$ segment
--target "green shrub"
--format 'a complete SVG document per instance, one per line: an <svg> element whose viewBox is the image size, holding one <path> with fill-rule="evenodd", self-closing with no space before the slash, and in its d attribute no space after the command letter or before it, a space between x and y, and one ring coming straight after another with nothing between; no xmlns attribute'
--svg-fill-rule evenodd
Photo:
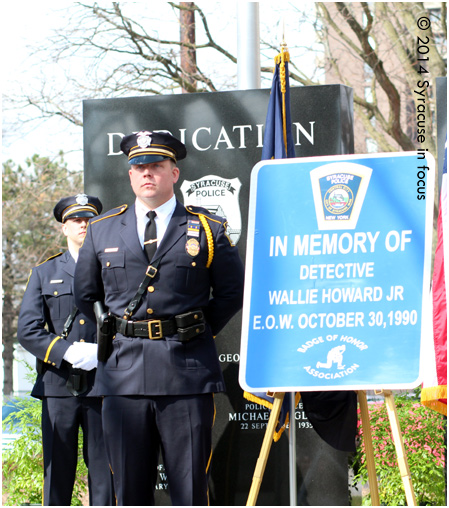
<svg viewBox="0 0 449 508"><path fill-rule="evenodd" d="M395 402L410 470L412 483L418 506L446 506L445 493L446 486L445 479L445 449L446 417L422 405L417 396L395 395ZM402 480L400 474L394 442L392 437L390 423L384 401L369 404L370 420L380 501L382 505L393 506L403 506L407 504ZM361 439L352 466L354 470L354 484L358 482L365 484L368 480L360 412L359 413L358 431ZM363 501L363 505L371 505L371 499L368 495Z"/></svg>
<svg viewBox="0 0 449 508"><path fill-rule="evenodd" d="M8 495L5 505L10 506L29 504L42 504L43 476L43 461L41 431L41 401L30 397L16 398L13 405L19 409L11 414L3 421L3 431L9 433L14 423L14 431L21 435L15 440L12 449L4 451L2 464L3 476L3 494ZM72 505L81 506L83 497L87 491L87 470L82 457L82 433L80 429L77 474L72 497Z"/></svg>

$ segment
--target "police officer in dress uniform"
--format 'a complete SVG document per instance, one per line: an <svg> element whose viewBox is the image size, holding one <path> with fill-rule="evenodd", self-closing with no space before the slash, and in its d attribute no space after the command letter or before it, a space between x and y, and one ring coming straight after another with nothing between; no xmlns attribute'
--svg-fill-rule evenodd
<svg viewBox="0 0 449 508"><path fill-rule="evenodd" d="M98 364L97 376L103 398L103 423L107 450L112 469L118 505L153 505L159 450L163 458L173 505L208 505L208 476L212 451L211 437L215 411L213 393L225 391L225 387L215 345L215 336L242 306L244 271L237 249L227 235L226 221L202 208L182 205L174 196L174 185L179 177L178 161L186 156L185 146L168 133L143 131L123 137L121 148L128 157L130 182L137 199L131 207L124 205L90 221L75 277L75 295L78 307L93 320L95 302L101 300L113 323L111 353ZM156 238L147 237L145 230L156 224ZM145 253L144 243L154 246L154 253ZM146 215L151 209L156 213L152 219Z"/></svg>
<svg viewBox="0 0 449 508"><path fill-rule="evenodd" d="M68 250L54 256L32 269L23 299L18 324L18 338L21 345L37 357L38 376L31 395L42 400L42 430L44 465L44 480L43 505L70 506L77 465L79 426L83 431L83 456L88 469L89 497L91 505L106 506L115 504L112 477L104 444L101 417L101 399L95 383L97 360L96 327L76 308L73 291L73 282L79 249L85 237L88 220L99 215L103 206L98 198L83 194L62 198L54 207L54 215L57 221L62 223L62 231L67 238Z"/></svg>

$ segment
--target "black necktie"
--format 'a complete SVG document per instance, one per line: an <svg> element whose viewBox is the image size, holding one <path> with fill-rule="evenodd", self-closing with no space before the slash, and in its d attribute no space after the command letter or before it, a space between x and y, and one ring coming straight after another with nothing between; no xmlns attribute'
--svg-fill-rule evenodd
<svg viewBox="0 0 449 508"><path fill-rule="evenodd" d="M151 261L153 256L157 248L157 234L155 221L156 213L155 211L150 211L146 214L149 218L149 222L148 220L145 230L144 239L144 249L147 255L149 263Z"/></svg>

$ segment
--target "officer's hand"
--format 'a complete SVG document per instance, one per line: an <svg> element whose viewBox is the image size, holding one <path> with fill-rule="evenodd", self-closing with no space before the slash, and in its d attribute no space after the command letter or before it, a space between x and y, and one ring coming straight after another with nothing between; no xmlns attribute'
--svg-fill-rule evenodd
<svg viewBox="0 0 449 508"><path fill-rule="evenodd" d="M82 348L83 356L73 363L73 367L89 371L97 367L98 361L97 356L97 352L98 346L94 343L74 343L79 344Z"/></svg>
<svg viewBox="0 0 449 508"><path fill-rule="evenodd" d="M83 358L84 354L82 348L80 347L82 344L78 342L75 342L67 349L63 357L63 359L72 364L73 364Z"/></svg>
<svg viewBox="0 0 449 508"><path fill-rule="evenodd" d="M97 367L98 360L97 359L97 344L92 343L80 342L74 342L67 350L63 358L74 366L73 367L88 371L93 369Z"/></svg>

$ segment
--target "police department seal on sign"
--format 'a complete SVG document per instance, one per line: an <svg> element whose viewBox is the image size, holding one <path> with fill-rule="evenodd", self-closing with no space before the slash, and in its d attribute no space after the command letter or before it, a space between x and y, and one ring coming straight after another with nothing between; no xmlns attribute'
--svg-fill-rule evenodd
<svg viewBox="0 0 449 508"><path fill-rule="evenodd" d="M347 185L339 184L333 186L326 191L323 202L326 209L329 213L336 214L342 214L348 212L351 208L354 200L353 193L350 187L347 186Z"/></svg>
<svg viewBox="0 0 449 508"><path fill-rule="evenodd" d="M370 180L372 169L367 166L349 162L336 162L322 165L310 171L313 196L318 227L321 230L355 229L363 204Z"/></svg>

